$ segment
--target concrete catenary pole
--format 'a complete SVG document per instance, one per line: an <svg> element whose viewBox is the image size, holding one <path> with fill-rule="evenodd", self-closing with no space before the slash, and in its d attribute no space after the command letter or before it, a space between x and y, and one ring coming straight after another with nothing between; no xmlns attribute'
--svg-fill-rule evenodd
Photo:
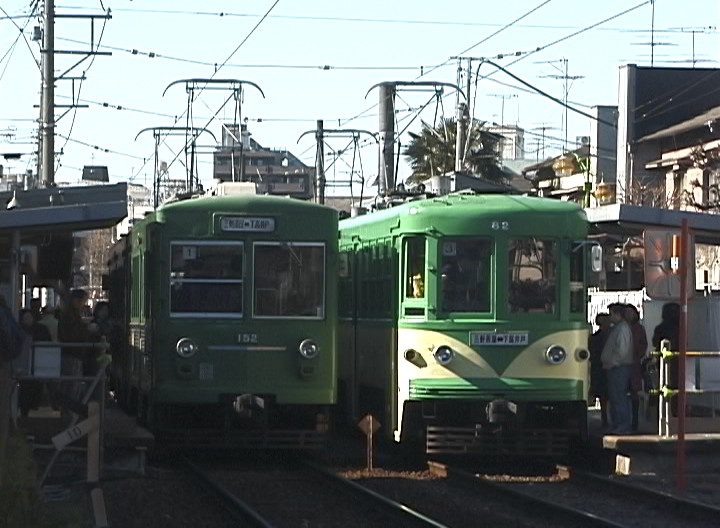
<svg viewBox="0 0 720 528"><path fill-rule="evenodd" d="M325 204L325 187L326 181L324 169L324 124L323 120L317 120L316 133L317 150L316 155L316 169L317 191L317 203L321 204Z"/></svg>
<svg viewBox="0 0 720 528"><path fill-rule="evenodd" d="M380 148L378 189L381 196L385 196L389 190L394 189L395 185L394 162L395 128L395 85L390 83L383 83L379 85L379 144Z"/></svg>
<svg viewBox="0 0 720 528"><path fill-rule="evenodd" d="M55 127L54 110L54 0L45 0L42 57L42 84L40 136L41 147L39 151L41 157L40 176L41 183L46 186L54 184L54 131Z"/></svg>

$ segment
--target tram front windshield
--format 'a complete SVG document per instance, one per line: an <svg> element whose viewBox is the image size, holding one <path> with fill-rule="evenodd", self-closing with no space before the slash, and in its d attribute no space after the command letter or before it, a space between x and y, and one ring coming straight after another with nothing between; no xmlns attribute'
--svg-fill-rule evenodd
<svg viewBox="0 0 720 528"><path fill-rule="evenodd" d="M441 268L441 308L443 312L489 312L491 304L490 293L490 278L491 244L489 239L444 239L442 243Z"/></svg>
<svg viewBox="0 0 720 528"><path fill-rule="evenodd" d="M325 251L324 244L288 242L279 243L259 242L254 244L254 299L253 316L258 317L289 318L324 318L324 301Z"/></svg>

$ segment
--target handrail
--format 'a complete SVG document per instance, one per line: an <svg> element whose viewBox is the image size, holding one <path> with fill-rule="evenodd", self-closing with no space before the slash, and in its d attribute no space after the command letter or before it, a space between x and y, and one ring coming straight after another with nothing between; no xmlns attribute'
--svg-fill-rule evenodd
<svg viewBox="0 0 720 528"><path fill-rule="evenodd" d="M651 352L651 355L659 357L660 361L659 370L659 385L657 389L648 390L648 394L659 396L658 407L659 407L658 416L658 435L665 437L670 437L670 419L671 415L670 404L670 399L680 394L680 390L669 386L669 364L667 360L679 357L681 357L680 352L670 350L670 342L666 339L661 341L661 350ZM720 352L712 351L687 351L684 356L700 358L705 357L714 358L712 357L720 358ZM685 387L684 392L687 394L713 394L720 393L720 388L716 389L709 389L689 388ZM677 409L678 413L685 413L685 409Z"/></svg>

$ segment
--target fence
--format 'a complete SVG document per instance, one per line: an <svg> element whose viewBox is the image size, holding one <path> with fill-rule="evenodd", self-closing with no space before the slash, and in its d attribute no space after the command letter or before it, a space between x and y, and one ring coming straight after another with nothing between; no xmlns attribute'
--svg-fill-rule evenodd
<svg viewBox="0 0 720 528"><path fill-rule="evenodd" d="M655 353L660 358L659 379L658 389L650 390L651 394L656 394L659 398L658 427L658 434L663 437L668 437L678 433L678 418L672 415L672 399L679 394L679 389L670 387L670 383L675 383L675 377L670 373L671 360L680 357L680 353L671 351L669 341L663 340L660 352ZM720 388L713 388L703 389L700 382L699 369L696 369L694 382L688 384L686 378L686 387L685 392L689 395L712 395L711 403L706 409L705 416L687 416L687 409L677 409L677 413L685 412L685 430L689 433L720 433L720 420L717 416L720 412L720 408L716 407L714 395L720 394ZM720 359L720 352L711 352L694 351L686 353L686 359L713 358Z"/></svg>

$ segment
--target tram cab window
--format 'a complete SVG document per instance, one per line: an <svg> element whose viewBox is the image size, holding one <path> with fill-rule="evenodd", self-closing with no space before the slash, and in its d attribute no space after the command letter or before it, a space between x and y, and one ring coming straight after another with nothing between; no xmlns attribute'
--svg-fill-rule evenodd
<svg viewBox="0 0 720 528"><path fill-rule="evenodd" d="M325 248L323 244L307 243L288 243L259 242L254 244L254 302L253 313L254 317L324 318L324 304Z"/></svg>
<svg viewBox="0 0 720 528"><path fill-rule="evenodd" d="M508 254L508 308L510 312L539 313L555 313L557 301L556 276L556 249L557 245L555 241L532 238L509 239Z"/></svg>
<svg viewBox="0 0 720 528"><path fill-rule="evenodd" d="M411 299L419 299L425 297L425 286L426 282L425 273L425 263L426 259L425 238L419 236L410 238L406 242L406 264L405 297Z"/></svg>
<svg viewBox="0 0 720 528"><path fill-rule="evenodd" d="M183 316L211 314L216 315L241 316L243 312L243 246L241 242L219 242L189 241L187 242L171 242L170 285L170 313L175 316Z"/></svg>
<svg viewBox="0 0 720 528"><path fill-rule="evenodd" d="M575 243L571 245L570 262L570 311L575 314L584 314L587 306L584 287L585 275L585 258L587 249L585 245L581 243Z"/></svg>
<svg viewBox="0 0 720 528"><path fill-rule="evenodd" d="M441 272L440 276L441 284L441 308L443 312L490 312L490 283L491 241L487 239L461 239L449 240L442 240Z"/></svg>

